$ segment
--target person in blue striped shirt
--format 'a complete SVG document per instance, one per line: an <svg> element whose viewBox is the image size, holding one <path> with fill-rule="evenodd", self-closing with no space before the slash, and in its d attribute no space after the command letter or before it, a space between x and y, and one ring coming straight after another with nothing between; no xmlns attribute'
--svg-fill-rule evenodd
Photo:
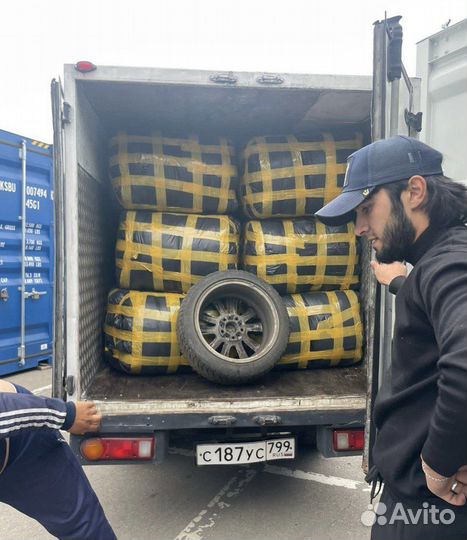
<svg viewBox="0 0 467 540"><path fill-rule="evenodd" d="M101 505L84 472L59 430L64 430L76 435L99 430L101 415L93 402L79 401L75 403L34 395L25 388L0 379L0 501L37 520L53 535L64 540L114 540L116 536L107 520Z"/></svg>

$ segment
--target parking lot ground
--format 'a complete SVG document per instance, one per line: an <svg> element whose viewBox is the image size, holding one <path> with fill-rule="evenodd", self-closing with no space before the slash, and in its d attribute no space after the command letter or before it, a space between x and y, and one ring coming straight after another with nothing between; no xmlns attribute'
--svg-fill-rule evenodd
<svg viewBox="0 0 467 540"><path fill-rule="evenodd" d="M364 540L370 537L370 529L361 523L360 517L369 504L369 488L364 482L360 457L325 459L313 448L299 447L297 459L246 466L219 466L197 467L194 463L194 454L190 444L177 443L177 447L171 448L167 458L161 465L120 465L88 466L85 470L120 540L228 540L299 539L322 540ZM0 540L44 540L52 538L41 525L4 504L0 504L2 519ZM51 395L51 370L33 370L5 378L43 395Z"/></svg>

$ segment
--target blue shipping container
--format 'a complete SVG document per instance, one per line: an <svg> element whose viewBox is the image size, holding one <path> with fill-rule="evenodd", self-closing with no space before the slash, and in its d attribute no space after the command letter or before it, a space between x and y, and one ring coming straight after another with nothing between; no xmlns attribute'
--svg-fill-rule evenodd
<svg viewBox="0 0 467 540"><path fill-rule="evenodd" d="M0 376L35 367L41 362L51 362L53 341L53 315L54 295L53 291L54 249L53 161L52 146L0 130Z"/></svg>

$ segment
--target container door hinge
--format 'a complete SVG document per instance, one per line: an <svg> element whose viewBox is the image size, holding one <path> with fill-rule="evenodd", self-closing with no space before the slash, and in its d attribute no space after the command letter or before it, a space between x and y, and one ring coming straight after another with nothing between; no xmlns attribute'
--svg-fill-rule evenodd
<svg viewBox="0 0 467 540"><path fill-rule="evenodd" d="M61 118L62 127L66 124L70 124L71 122L71 106L68 102L64 101L63 106Z"/></svg>
<svg viewBox="0 0 467 540"><path fill-rule="evenodd" d="M66 391L68 395L73 395L75 390L75 383L74 376L73 376L70 375L66 377L65 386Z"/></svg>
<svg viewBox="0 0 467 540"><path fill-rule="evenodd" d="M422 112L414 113L411 112L407 109L405 109L404 116L406 125L410 128L418 132L422 131L422 118L423 114Z"/></svg>

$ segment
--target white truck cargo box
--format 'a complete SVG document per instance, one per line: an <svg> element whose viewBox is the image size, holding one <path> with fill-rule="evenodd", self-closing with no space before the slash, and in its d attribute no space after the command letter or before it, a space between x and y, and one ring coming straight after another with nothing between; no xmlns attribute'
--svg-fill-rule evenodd
<svg viewBox="0 0 467 540"><path fill-rule="evenodd" d="M362 240L360 301L365 333L363 362L354 366L328 369L270 372L256 384L223 387L213 384L194 374L136 377L115 372L105 362L103 346L103 323L108 292L115 284L114 246L120 209L112 193L108 170L108 141L118 131L160 131L180 135L192 133L227 136L240 150L253 136L355 129L364 134L364 144L385 136L386 94L385 40L388 24L400 20L396 18L377 24L375 31L379 45L375 46L375 76L371 77L326 75L276 74L98 66L90 72L81 72L72 65L65 66L64 90L58 80L52 83L56 185L57 236L56 329L53 394L71 400L93 399L103 414L101 436L116 436L131 433L155 437L157 449L166 446L170 433L190 432L198 442L214 437L221 441L246 435L264 438L270 433L297 433L303 430L317 429L318 447L327 455L344 455L332 451L333 429L362 429L370 415L372 400L377 388L380 347L380 298L369 264L372 248ZM407 126L396 121L405 116L398 100L398 86L391 84L391 131L408 134ZM419 82L403 75L410 90L410 112L417 111ZM72 437L71 443L82 460L79 449L81 437Z"/></svg>

